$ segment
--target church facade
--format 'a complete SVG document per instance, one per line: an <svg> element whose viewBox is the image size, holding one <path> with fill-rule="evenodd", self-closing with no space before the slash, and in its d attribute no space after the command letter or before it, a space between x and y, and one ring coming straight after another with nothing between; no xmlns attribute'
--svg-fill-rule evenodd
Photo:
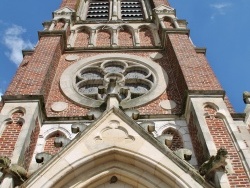
<svg viewBox="0 0 250 188"><path fill-rule="evenodd" d="M33 50L23 52L24 58L2 99L0 110L0 151L1 187L64 188L164 188L181 187L185 188L214 187L218 188L239 187L250 187L249 171L250 167L250 93L244 93L246 108L245 113L235 113L224 91L209 65L205 55L207 49L196 47L190 40L186 21L177 19L175 9L165 0L62 0L61 6L53 12L52 20L43 23L44 30L39 32L39 41Z"/></svg>

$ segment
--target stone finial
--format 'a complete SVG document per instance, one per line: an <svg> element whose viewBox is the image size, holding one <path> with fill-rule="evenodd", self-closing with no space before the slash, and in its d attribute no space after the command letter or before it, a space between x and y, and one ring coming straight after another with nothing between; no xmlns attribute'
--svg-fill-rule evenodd
<svg viewBox="0 0 250 188"><path fill-rule="evenodd" d="M199 169L199 172L203 177L204 175L207 180L211 180L213 177L213 173L214 175L215 171L225 171L225 167L227 164L226 160L227 156L228 153L226 149L222 148L220 148L217 152L216 156L211 156L208 161L204 162Z"/></svg>

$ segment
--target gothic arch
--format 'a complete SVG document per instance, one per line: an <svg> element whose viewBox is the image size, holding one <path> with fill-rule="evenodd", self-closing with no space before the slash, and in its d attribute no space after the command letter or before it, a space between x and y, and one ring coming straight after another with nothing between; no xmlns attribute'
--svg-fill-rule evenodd
<svg viewBox="0 0 250 188"><path fill-rule="evenodd" d="M140 46L154 46L155 44L155 40L152 30L149 26L145 25L143 25L139 27L139 32L140 42Z"/></svg>
<svg viewBox="0 0 250 188"><path fill-rule="evenodd" d="M54 25L54 30L62 30L64 27L66 23L66 20L63 18L59 18L61 19L56 20L55 27Z"/></svg>
<svg viewBox="0 0 250 188"><path fill-rule="evenodd" d="M89 43L90 38L91 28L84 26L85 27L81 27L77 29L76 38L75 36L74 46L77 47L87 47Z"/></svg>
<svg viewBox="0 0 250 188"><path fill-rule="evenodd" d="M103 25L105 26L101 26L97 28L96 39L96 45L94 46L99 47L110 47L111 45L112 31L110 27L106 28L105 27L107 26Z"/></svg>
<svg viewBox="0 0 250 188"><path fill-rule="evenodd" d="M51 169L53 174L51 174L50 179L44 183L41 187L95 187L109 181L112 176L117 176L118 180L130 185L135 185L133 186L138 187L139 181L142 187L151 188L153 187L158 188L179 187L184 188L192 187L191 177L184 172L186 174L181 176L174 171L170 164L168 167L160 164L159 162L152 159L137 152L137 153L120 148L116 147L111 147L93 154L95 157L89 156L85 156L65 167L58 168L53 165L55 169ZM34 186L31 183L30 186ZM44 174L40 174L41 176Z"/></svg>
<svg viewBox="0 0 250 188"><path fill-rule="evenodd" d="M173 19L171 17L167 16L166 16L162 18L163 20L164 26L169 29L170 28L174 28Z"/></svg>
<svg viewBox="0 0 250 188"><path fill-rule="evenodd" d="M134 31L132 27L125 25L121 26L121 29L118 30L118 45L121 46L132 46L130 47L134 46Z"/></svg>
<svg viewBox="0 0 250 188"><path fill-rule="evenodd" d="M55 138L60 137L66 137L66 135L60 130L55 130L46 135L45 140L44 138L44 142L43 151L51 154L55 154L59 152L62 148L58 148L54 146L54 142Z"/></svg>

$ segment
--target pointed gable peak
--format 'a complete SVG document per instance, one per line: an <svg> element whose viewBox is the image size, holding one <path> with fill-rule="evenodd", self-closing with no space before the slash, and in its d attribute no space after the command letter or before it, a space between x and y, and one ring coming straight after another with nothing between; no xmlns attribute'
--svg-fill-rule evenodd
<svg viewBox="0 0 250 188"><path fill-rule="evenodd" d="M61 8L53 12L53 18L61 17L66 18L70 18L71 16L75 14L75 10L71 8L67 7L62 7L64 8Z"/></svg>
<svg viewBox="0 0 250 188"><path fill-rule="evenodd" d="M162 13L167 14L172 14L176 15L176 13L175 9L169 6L163 4L161 5L160 5L154 9L156 13L160 14L164 14Z"/></svg>

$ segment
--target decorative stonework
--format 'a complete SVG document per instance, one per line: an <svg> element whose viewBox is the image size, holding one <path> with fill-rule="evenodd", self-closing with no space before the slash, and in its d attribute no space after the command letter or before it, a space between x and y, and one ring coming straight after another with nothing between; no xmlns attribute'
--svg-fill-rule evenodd
<svg viewBox="0 0 250 188"><path fill-rule="evenodd" d="M51 105L51 109L55 112L60 112L66 110L68 107L68 103L62 102L55 102Z"/></svg>
<svg viewBox="0 0 250 188"><path fill-rule="evenodd" d="M176 107L176 103L172 100L164 100L162 101L161 101L159 105L164 109L169 110L174 109Z"/></svg>
<svg viewBox="0 0 250 188"><path fill-rule="evenodd" d="M122 142L129 143L134 141L135 139L135 137L129 134L127 130L127 129L123 128L125 127L120 126L120 122L115 120L113 120L109 122L109 126L106 127L99 132L98 136L97 136L94 138L96 142L104 142L102 141L109 142Z"/></svg>
<svg viewBox="0 0 250 188"><path fill-rule="evenodd" d="M157 60L162 58L164 56L160 53L156 52L152 54L151 53L150 58L153 60Z"/></svg>
<svg viewBox="0 0 250 188"><path fill-rule="evenodd" d="M65 60L70 61L74 61L78 59L80 57L76 55L69 55L65 57Z"/></svg>
<svg viewBox="0 0 250 188"><path fill-rule="evenodd" d="M151 60L137 56L121 54L105 54L81 60L67 68L62 75L60 82L61 89L65 94L68 97L72 100L84 106L97 108L105 102L107 95L115 93L119 95L120 105L124 108L129 108L141 105L149 102L162 94L166 89L168 79L166 74L161 67Z"/></svg>

